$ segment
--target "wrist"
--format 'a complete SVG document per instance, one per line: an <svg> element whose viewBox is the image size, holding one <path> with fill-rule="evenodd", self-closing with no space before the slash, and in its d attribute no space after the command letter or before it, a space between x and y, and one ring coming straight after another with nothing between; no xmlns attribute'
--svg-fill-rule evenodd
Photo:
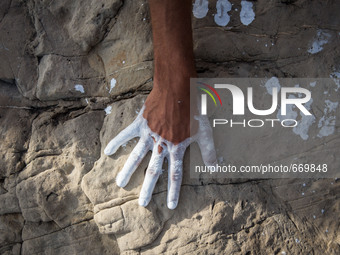
<svg viewBox="0 0 340 255"><path fill-rule="evenodd" d="M194 67L182 66L180 65L173 67L168 66L165 70L160 68L155 68L154 76L153 81L153 89L159 93L169 95L188 95L190 91L190 78L196 78L197 74Z"/></svg>

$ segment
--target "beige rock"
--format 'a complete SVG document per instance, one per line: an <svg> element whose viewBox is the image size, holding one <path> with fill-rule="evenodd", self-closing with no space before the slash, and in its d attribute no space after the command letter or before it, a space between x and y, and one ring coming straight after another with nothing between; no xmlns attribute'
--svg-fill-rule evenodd
<svg viewBox="0 0 340 255"><path fill-rule="evenodd" d="M39 66L39 77L37 85L37 91L36 96L41 100L54 100L66 98L71 98L91 96L110 95L105 87L105 79L104 74L99 70L103 70L103 68L99 57L64 57L57 55L45 55L41 60Z"/></svg>
<svg viewBox="0 0 340 255"><path fill-rule="evenodd" d="M47 1L41 1L29 0L27 4L30 15L33 19L34 27L37 32L37 36L32 43L36 55L40 56L48 54L55 54L65 56L77 56L87 54L92 47L100 42L111 27L115 20L114 18L122 5L122 1L119 0L109 1L102 0L94 2L89 0L83 1L74 1L68 0L61 2L56 2L50 3Z"/></svg>
<svg viewBox="0 0 340 255"><path fill-rule="evenodd" d="M34 238L24 241L22 245L22 254L119 254L119 249L115 242L114 237L105 235L100 235L95 224L94 224L93 220L79 223L60 230L56 232L36 238Z"/></svg>
<svg viewBox="0 0 340 255"><path fill-rule="evenodd" d="M0 218L0 252L1 250L5 251L7 249L3 248L7 246L12 246L22 241L21 235L21 231L24 223L24 219L22 218L21 214L8 214L6 215L1 215Z"/></svg>
<svg viewBox="0 0 340 255"><path fill-rule="evenodd" d="M170 211L166 205L167 183L167 164L157 184L150 204L145 208L138 206L138 198L150 154L144 160L124 189L116 187L115 178L138 139L132 140L109 157L102 153L107 143L134 120L152 86L153 63L150 18L147 1L119 0L73 1L1 0L0 5L0 221L0 254L324 254L340 254L339 207L339 179L257 179L191 179L189 172L188 150L184 163L184 176L178 208ZM240 1L232 1L231 20L227 27L218 27L214 21L216 0L211 0L208 15L202 19L193 19L195 55L199 77L335 77L340 71L338 1L309 1L305 0L287 1L254 1L255 20L247 27L242 24L239 17L241 6ZM245 163L267 157L287 162L296 156L281 157L274 142L264 143L260 136L253 140L242 138L242 131L230 135L228 163ZM301 150L304 159L321 158L335 165L339 149L338 110L335 132L332 136L317 139L325 143L312 146L302 143L294 150ZM324 87L314 87L312 93L338 102L335 84ZM258 142L269 153L266 157L248 150ZM314 41L320 41L320 33L328 39L317 52L311 53ZM323 117L323 104L314 104L311 109L317 118ZM289 150L289 138L282 146L282 150ZM191 145L190 152L198 152L198 145ZM111 106L111 113L105 115L104 108ZM317 136L316 130L311 130L311 136ZM240 156L237 151L244 151L246 156Z"/></svg>

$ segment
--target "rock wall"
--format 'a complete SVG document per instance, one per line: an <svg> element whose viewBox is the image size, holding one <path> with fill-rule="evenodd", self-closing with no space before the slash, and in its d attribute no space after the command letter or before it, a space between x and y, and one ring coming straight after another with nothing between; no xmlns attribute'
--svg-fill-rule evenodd
<svg viewBox="0 0 340 255"><path fill-rule="evenodd" d="M103 149L107 142L135 118L152 86L152 45L150 19L147 1L119 0L75 1L1 0L0 5L0 122L0 254L197 254L340 254L339 207L340 181L332 179L306 180L301 179L209 180L201 181L191 178L185 169L179 205L174 212L166 208L167 175L161 176L149 206L145 208L138 206L137 200L148 158L145 159L124 190L115 186L115 177L127 158L136 141L130 142L111 157L104 156ZM277 0L270 1L260 0L252 2L255 18L249 25L243 25L240 19L241 1L231 0L230 22L226 27L218 26L214 19L216 1L210 1L207 16L201 19L193 18L195 55L199 76L206 77L324 77L340 78L340 38L339 1ZM334 134L321 138L334 149L340 148L338 119ZM183 166L188 169L187 157Z"/></svg>

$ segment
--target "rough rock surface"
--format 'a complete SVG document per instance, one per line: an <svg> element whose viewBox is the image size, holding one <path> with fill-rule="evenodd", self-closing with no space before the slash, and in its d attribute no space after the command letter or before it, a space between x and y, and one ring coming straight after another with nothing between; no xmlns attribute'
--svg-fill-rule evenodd
<svg viewBox="0 0 340 255"><path fill-rule="evenodd" d="M107 142L135 118L152 86L152 48L150 19L147 1L119 0L75 1L1 0L0 8L0 254L267 254L340 254L340 181L332 179L261 179L249 180L213 179L205 180L191 179L189 172L185 170L178 209L171 211L166 206L167 174L161 176L149 206L145 208L138 206L137 199L149 157L144 160L125 189L115 186L115 176L122 167L136 141L129 142L109 158L102 152ZM340 77L340 21L337 17L340 9L340 1L274 0L253 0L255 19L248 27L242 24L239 16L241 1L230 0L233 4L230 22L226 27L219 27L214 21L216 1L209 1L209 12L204 19L193 19L195 56L199 75L203 77L328 77ZM320 138L334 150L340 150L338 116L334 134ZM187 156L183 167L188 168L189 161Z"/></svg>

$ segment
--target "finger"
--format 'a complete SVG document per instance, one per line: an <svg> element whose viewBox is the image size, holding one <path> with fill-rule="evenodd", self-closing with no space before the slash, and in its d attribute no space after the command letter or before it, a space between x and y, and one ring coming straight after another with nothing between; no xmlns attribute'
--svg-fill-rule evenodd
<svg viewBox="0 0 340 255"><path fill-rule="evenodd" d="M169 168L168 175L168 188L167 205L169 209L175 209L177 206L179 198L180 191L182 180L183 167L183 163L184 149L183 152L172 153L170 152Z"/></svg>
<svg viewBox="0 0 340 255"><path fill-rule="evenodd" d="M150 149L152 143L151 139L147 139L141 138L140 140L131 153L128 158L123 168L118 174L116 178L116 182L119 187L125 187L126 185L129 181L132 175L140 164L143 159L147 153Z"/></svg>
<svg viewBox="0 0 340 255"><path fill-rule="evenodd" d="M154 188L159 177L162 172L162 166L164 158L165 153L163 152L159 153L157 147L154 147L153 151L148 168L146 172L145 178L143 184L140 194L139 201L139 205L146 207L150 201L151 199Z"/></svg>
<svg viewBox="0 0 340 255"><path fill-rule="evenodd" d="M201 151L202 158L206 166L212 166L217 164L217 160L214 142L213 137L212 129L207 118L200 118L199 121L199 126L200 124L199 130L199 134L198 139L197 141Z"/></svg>
<svg viewBox="0 0 340 255"><path fill-rule="evenodd" d="M118 134L115 138L110 141L104 150L104 154L108 155L112 155L113 154L117 151L119 147L133 138L139 136L139 129L141 122L139 119L137 119Z"/></svg>

